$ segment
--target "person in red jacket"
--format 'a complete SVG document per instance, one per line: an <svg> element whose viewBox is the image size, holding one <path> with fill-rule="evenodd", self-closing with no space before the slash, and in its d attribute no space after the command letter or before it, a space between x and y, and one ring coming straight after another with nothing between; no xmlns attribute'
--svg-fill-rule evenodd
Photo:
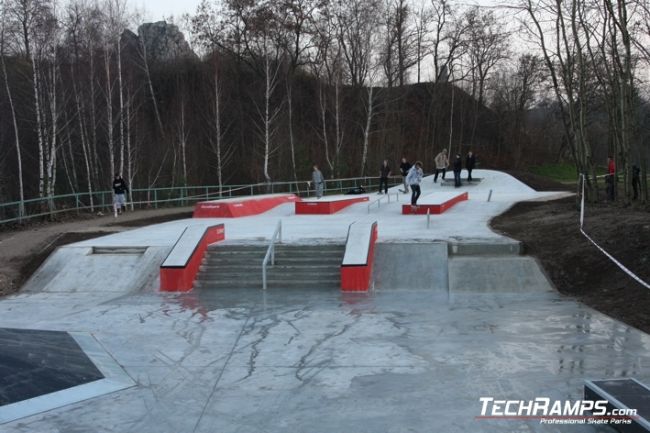
<svg viewBox="0 0 650 433"><path fill-rule="evenodd" d="M615 200L615 185L616 169L616 165L613 157L609 156L608 159L608 165L606 178L607 190L607 194L608 200L613 201Z"/></svg>

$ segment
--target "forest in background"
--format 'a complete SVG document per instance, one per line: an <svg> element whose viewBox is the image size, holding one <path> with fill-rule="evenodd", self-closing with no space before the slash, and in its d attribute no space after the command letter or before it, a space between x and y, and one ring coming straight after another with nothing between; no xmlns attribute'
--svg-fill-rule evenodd
<svg viewBox="0 0 650 433"><path fill-rule="evenodd" d="M521 168L552 161L572 161L578 172L588 174L587 195L596 198L596 167L604 164L607 154L616 156L623 191L618 198L623 205L631 200L631 165L639 165L645 178L648 153L648 111L641 77L650 56L643 42L650 32L646 3L617 1L519 2L502 12L441 0L414 1L398 0L242 0L204 1L195 12L180 19L192 45L172 22L142 23L124 0L84 1L8 0L2 1L0 116L0 203L72 192L91 193L109 188L114 173L121 173L134 188L304 180L316 162L329 178L376 175L381 161L387 157L395 166L402 155L421 160L430 171L435 155L443 148L463 153L472 148L484 168ZM518 55L512 32L524 34L532 48ZM642 198L647 201L647 186L642 183Z"/></svg>

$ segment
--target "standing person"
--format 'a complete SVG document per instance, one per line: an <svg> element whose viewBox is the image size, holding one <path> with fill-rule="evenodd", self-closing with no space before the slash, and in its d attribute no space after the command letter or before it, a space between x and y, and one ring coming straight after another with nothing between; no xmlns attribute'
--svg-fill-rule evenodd
<svg viewBox="0 0 650 433"><path fill-rule="evenodd" d="M461 186L461 180L462 162L461 155L457 153L453 164L454 180L454 184L456 188Z"/></svg>
<svg viewBox="0 0 650 433"><path fill-rule="evenodd" d="M421 195L421 191L420 184L422 180L423 174L422 166L422 162L418 161L411 168L407 176L407 183L410 185L412 193L411 202L411 209L416 211L417 207L417 201Z"/></svg>
<svg viewBox="0 0 650 433"><path fill-rule="evenodd" d="M316 164L313 165L312 180L317 198L320 199L323 195L324 185L325 181L323 176L321 172Z"/></svg>
<svg viewBox="0 0 650 433"><path fill-rule="evenodd" d="M449 161L446 149L443 149L435 158L435 166L436 166L434 179L434 183L436 183L438 178L439 173L441 173L441 177L444 181L445 178L446 170L449 165Z"/></svg>
<svg viewBox="0 0 650 433"><path fill-rule="evenodd" d="M114 215L117 219L118 213L122 213L122 208L126 209L126 202L125 195L128 191L128 187L126 183L121 174L115 174L112 187L114 192L113 201Z"/></svg>
<svg viewBox="0 0 650 433"><path fill-rule="evenodd" d="M382 186L385 193L388 194L388 179L391 173L391 170L387 160L384 160L380 169L379 190L379 194L382 194Z"/></svg>
<svg viewBox="0 0 650 433"><path fill-rule="evenodd" d="M633 165L632 168L632 178L633 196L633 200L637 200L638 198L640 186L640 169L637 165Z"/></svg>
<svg viewBox="0 0 650 433"><path fill-rule="evenodd" d="M472 151L470 150L466 156L466 158L465 165L468 172L468 176L467 181L470 182L472 181L472 170L474 169L476 162L476 158Z"/></svg>
<svg viewBox="0 0 650 433"><path fill-rule="evenodd" d="M607 196L608 200L613 201L615 200L615 184L616 166L613 157L609 156L608 159L608 166L606 178L607 190Z"/></svg>
<svg viewBox="0 0 650 433"><path fill-rule="evenodd" d="M409 190L408 183L406 179L410 169L411 169L411 165L404 156L402 158L400 166L400 171L403 178L404 191L403 189L402 192L406 194L410 191Z"/></svg>

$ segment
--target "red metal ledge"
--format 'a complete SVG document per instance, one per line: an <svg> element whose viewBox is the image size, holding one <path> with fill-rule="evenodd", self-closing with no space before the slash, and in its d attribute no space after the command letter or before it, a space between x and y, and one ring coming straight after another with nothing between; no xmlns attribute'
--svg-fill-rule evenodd
<svg viewBox="0 0 650 433"><path fill-rule="evenodd" d="M311 200L296 202L295 205L295 214L333 214L353 204L361 202L365 202L369 200L367 196L363 196L361 197L357 197L334 199L330 199L324 198L320 200Z"/></svg>
<svg viewBox="0 0 650 433"><path fill-rule="evenodd" d="M412 209L411 205L405 204L402 207L402 214L406 215L413 214L427 214L427 210L431 214L442 214L459 202L468 200L468 192L464 192L458 194L451 198L438 203L426 203L418 204L417 209Z"/></svg>
<svg viewBox="0 0 650 433"><path fill-rule="evenodd" d="M378 229L377 222L371 223L354 223L351 225L346 244L346 252L341 269L341 290L347 292L365 292L369 290L371 284L375 245L378 235Z"/></svg>
<svg viewBox="0 0 650 433"><path fill-rule="evenodd" d="M201 202L196 204L193 215L194 218L231 218L242 217L260 214L268 211L273 208L285 203L296 202L301 199L294 194L268 194L270 195L253 196Z"/></svg>
<svg viewBox="0 0 650 433"><path fill-rule="evenodd" d="M208 245L225 239L225 229L223 224L219 224L207 227L199 226L190 226L185 229L163 263L160 268L160 291L187 291L191 290L206 250Z"/></svg>

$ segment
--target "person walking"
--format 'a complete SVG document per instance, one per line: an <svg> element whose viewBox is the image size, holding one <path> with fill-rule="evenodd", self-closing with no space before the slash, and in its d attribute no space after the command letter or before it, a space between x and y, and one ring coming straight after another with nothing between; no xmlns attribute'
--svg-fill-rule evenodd
<svg viewBox="0 0 650 433"><path fill-rule="evenodd" d="M470 182L472 181L472 170L474 169L476 162L476 158L472 151L470 150L466 156L465 166L467 170L468 174L467 181Z"/></svg>
<svg viewBox="0 0 650 433"><path fill-rule="evenodd" d="M387 160L384 160L380 168L379 190L379 194L382 194L382 188L384 193L388 195L388 179L391 174L391 170Z"/></svg>
<svg viewBox="0 0 650 433"><path fill-rule="evenodd" d="M313 167L312 177L312 181L314 185L316 196L319 200L323 195L324 185L325 181L323 175L316 164L314 164Z"/></svg>
<svg viewBox="0 0 650 433"><path fill-rule="evenodd" d="M407 183L410 185L412 193L411 200L411 209L416 211L417 207L417 201L421 195L421 191L420 184L423 177L422 162L418 161L412 166L407 175Z"/></svg>
<svg viewBox="0 0 650 433"><path fill-rule="evenodd" d="M633 196L633 200L637 200L639 195L639 191L641 183L640 182L640 169L637 165L633 165L632 168L632 178Z"/></svg>
<svg viewBox="0 0 650 433"><path fill-rule="evenodd" d="M445 179L446 170L449 165L449 160L446 149L443 149L435 158L435 170L434 183L437 183L438 175L441 174L441 179Z"/></svg>
<svg viewBox="0 0 650 433"><path fill-rule="evenodd" d="M607 196L608 200L613 201L615 200L615 185L616 165L614 159L610 156L608 159L608 165L606 178L607 190Z"/></svg>
<svg viewBox="0 0 650 433"><path fill-rule="evenodd" d="M118 214L122 214L122 208L126 209L126 200L125 196L128 191L128 187L126 183L121 174L115 174L112 187L113 187L114 194L113 199L114 217L117 218Z"/></svg>
<svg viewBox="0 0 650 433"><path fill-rule="evenodd" d="M462 162L461 155L457 153L455 159L453 163L454 183L455 187L457 188L461 186L461 180Z"/></svg>
<svg viewBox="0 0 650 433"><path fill-rule="evenodd" d="M401 175L403 178L403 183L404 189L404 190L400 191L406 194L410 191L409 190L408 183L406 179L410 169L411 169L411 165L407 160L405 157L402 157L400 168Z"/></svg>

